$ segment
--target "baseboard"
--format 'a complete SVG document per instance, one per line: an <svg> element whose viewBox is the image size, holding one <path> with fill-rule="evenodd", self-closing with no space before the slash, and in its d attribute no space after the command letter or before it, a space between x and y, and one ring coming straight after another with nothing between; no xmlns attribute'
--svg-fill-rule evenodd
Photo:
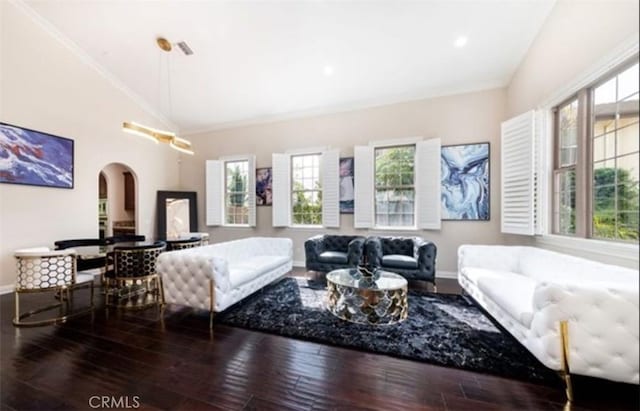
<svg viewBox="0 0 640 411"><path fill-rule="evenodd" d="M0 295L6 294L10 293L14 291L14 284L10 284L8 285L0 286Z"/></svg>
<svg viewBox="0 0 640 411"><path fill-rule="evenodd" d="M436 272L436 278L451 279L457 279L457 272L451 271L446 271L440 270Z"/></svg>
<svg viewBox="0 0 640 411"><path fill-rule="evenodd" d="M436 276L437 278L450 279L457 279L457 272L451 271L447 271L439 270L441 271L437 271ZM295 261L294 259L293 263L293 267L302 268L306 266L304 261Z"/></svg>

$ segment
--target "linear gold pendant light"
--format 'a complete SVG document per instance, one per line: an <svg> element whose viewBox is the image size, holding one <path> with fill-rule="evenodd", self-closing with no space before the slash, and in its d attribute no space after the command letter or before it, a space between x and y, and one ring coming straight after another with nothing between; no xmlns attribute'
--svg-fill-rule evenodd
<svg viewBox="0 0 640 411"><path fill-rule="evenodd" d="M175 133L150 127L131 121L123 122L122 131L154 141L156 144L161 142L169 144L170 147L180 152L192 155L194 154L191 143L186 139L178 137ZM170 52L172 50L172 46L170 42L164 38L161 37L156 39L157 44L160 49L166 52ZM169 91L169 99L171 98L171 94ZM171 107L170 101L169 106Z"/></svg>

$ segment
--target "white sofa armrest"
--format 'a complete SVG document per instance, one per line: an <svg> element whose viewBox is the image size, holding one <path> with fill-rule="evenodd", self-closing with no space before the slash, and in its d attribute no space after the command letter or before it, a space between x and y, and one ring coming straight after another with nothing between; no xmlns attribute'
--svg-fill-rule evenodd
<svg viewBox="0 0 640 411"><path fill-rule="evenodd" d="M538 358L550 368L559 370L561 362L561 343L559 328L560 321L568 320L569 357L568 361L571 372L625 382L639 383L639 319L638 290L628 290L620 288L608 288L605 283L595 283L567 284L539 283L534 293L534 316L531 326L532 330L530 346Z"/></svg>
<svg viewBox="0 0 640 411"><path fill-rule="evenodd" d="M197 248L163 253L157 259L157 271L161 275L165 292L165 301L168 303L184 305L209 310L210 306L210 280L214 280L214 287L223 291L228 291L231 287L227 260L221 257L208 255Z"/></svg>

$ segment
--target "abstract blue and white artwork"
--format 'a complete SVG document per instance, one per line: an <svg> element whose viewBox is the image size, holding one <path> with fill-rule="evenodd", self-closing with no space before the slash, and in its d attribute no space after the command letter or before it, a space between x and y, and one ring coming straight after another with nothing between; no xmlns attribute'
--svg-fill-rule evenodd
<svg viewBox="0 0 640 411"><path fill-rule="evenodd" d="M7 183L64 188L73 188L74 180L74 140L60 137L45 133L6 124L0 122L0 183Z"/></svg>
<svg viewBox="0 0 640 411"><path fill-rule="evenodd" d="M441 151L441 201L442 207L441 212L443 220L490 220L489 163L489 143L480 143L450 146L442 146Z"/></svg>

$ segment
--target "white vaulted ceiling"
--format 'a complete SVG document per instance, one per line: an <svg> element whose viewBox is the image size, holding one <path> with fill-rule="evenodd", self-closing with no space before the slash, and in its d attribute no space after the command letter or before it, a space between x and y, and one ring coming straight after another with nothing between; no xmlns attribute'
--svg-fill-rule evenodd
<svg viewBox="0 0 640 411"><path fill-rule="evenodd" d="M22 4L71 42L113 78L178 127L182 133L307 113L328 112L502 86L507 84L554 4L555 0L395 1L164 1L153 2L122 0L100 1L71 0L63 1L24 0ZM154 44L159 35L174 43L186 41L196 54L187 57L176 48L167 58ZM461 35L469 38L465 47L457 48L453 44ZM171 108L168 103L167 66L170 70Z"/></svg>

